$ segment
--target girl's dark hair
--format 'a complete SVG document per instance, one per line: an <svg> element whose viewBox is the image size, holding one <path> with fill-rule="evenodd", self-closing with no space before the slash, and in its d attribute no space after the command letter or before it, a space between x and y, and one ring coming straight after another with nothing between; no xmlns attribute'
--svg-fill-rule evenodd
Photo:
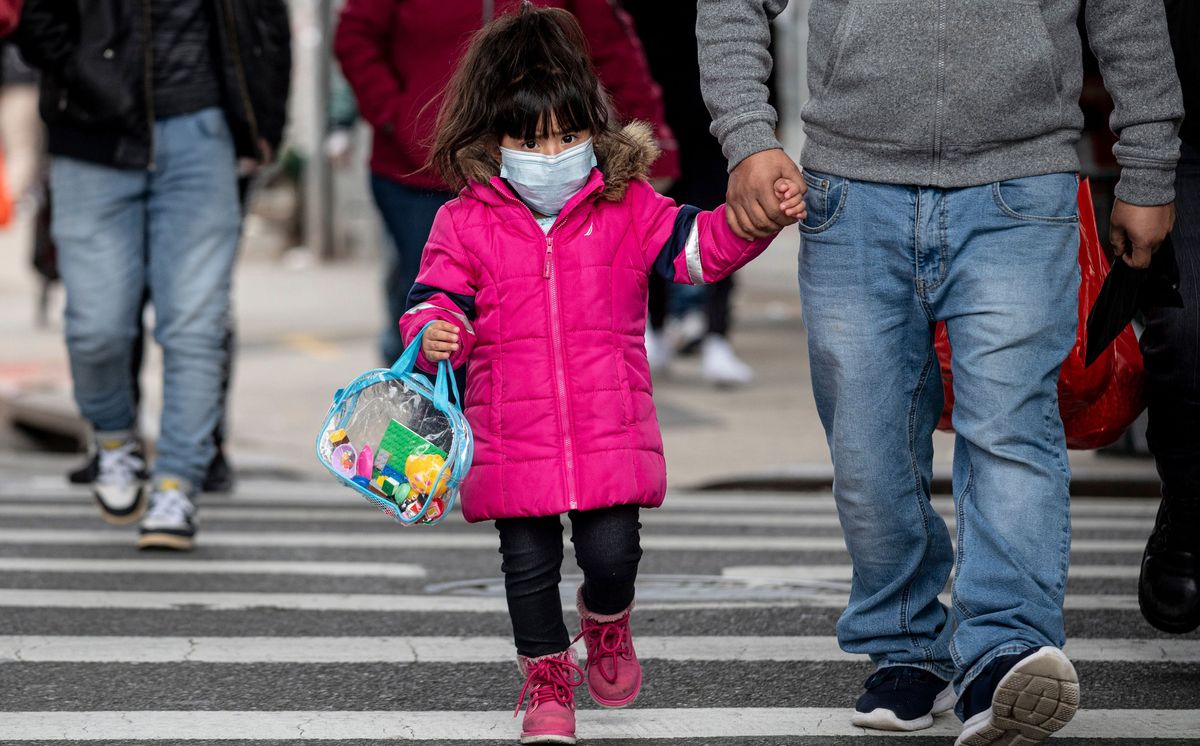
<svg viewBox="0 0 1200 746"><path fill-rule="evenodd" d="M572 14L562 9L536 7L526 1L518 11L499 17L480 29L473 37L466 52L444 92L428 163L454 190L463 187L472 175L462 162L463 150L505 134L523 140L549 136L552 114L562 132L590 129L594 137L617 136L608 96L603 89L591 63L583 31Z"/></svg>

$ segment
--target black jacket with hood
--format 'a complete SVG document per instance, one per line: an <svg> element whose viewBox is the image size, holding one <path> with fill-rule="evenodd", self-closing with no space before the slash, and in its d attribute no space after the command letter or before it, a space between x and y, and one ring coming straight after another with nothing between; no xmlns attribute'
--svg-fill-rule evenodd
<svg viewBox="0 0 1200 746"><path fill-rule="evenodd" d="M48 145L51 153L119 168L140 169L153 167L153 45L145 43L152 29L150 0L26 0L15 38L26 60L42 71L40 112L48 127ZM290 30L285 0L205 0L211 20L214 65L221 91L221 102L240 157L262 158L260 139L277 152L286 120L291 67Z"/></svg>

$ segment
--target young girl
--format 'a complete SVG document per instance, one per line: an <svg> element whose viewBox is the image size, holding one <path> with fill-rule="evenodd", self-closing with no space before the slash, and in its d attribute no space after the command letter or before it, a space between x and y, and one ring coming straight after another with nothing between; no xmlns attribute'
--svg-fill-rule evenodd
<svg viewBox="0 0 1200 746"><path fill-rule="evenodd" d="M496 521L507 597L523 683L516 710L527 700L521 743L575 743L574 689L586 680L593 700L605 707L625 707L638 695L642 677L629 626L639 559L639 508L660 506L666 489L665 465L644 344L649 272L657 272L678 283L700 284L724 278L762 252L770 240L743 241L727 227L723 206L712 213L678 205L654 192L645 175L658 152L644 124L619 126L586 54L583 33L569 12L525 6L478 31L446 92L430 162L461 193L437 214L401 327L406 343L435 321L422 340L423 368L445 359L468 368L464 407L475 436L475 460L461 494L467 521ZM570 517L575 555L585 580L575 595L587 652L586 672L578 666L563 617L559 591L563 513Z"/></svg>

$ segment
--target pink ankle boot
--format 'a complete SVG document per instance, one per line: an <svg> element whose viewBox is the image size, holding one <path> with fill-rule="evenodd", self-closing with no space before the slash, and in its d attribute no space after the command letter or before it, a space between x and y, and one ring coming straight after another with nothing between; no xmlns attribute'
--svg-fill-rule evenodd
<svg viewBox="0 0 1200 746"><path fill-rule="evenodd" d="M520 743L525 744L547 743L552 744L576 744L574 688L582 683L584 676L582 669L578 666L575 652L570 648L560 653L534 658L518 657L519 667L526 680L514 713L515 718L528 694L529 701L524 718Z"/></svg>
<svg viewBox="0 0 1200 746"><path fill-rule="evenodd" d="M630 704L638 695L642 681L642 669L634 651L629 621L632 606L616 614L604 615L590 611L584 604L581 586L577 593L577 605L581 618L581 634L575 639L584 638L587 651L586 665L588 689L595 702L604 707L617 708Z"/></svg>

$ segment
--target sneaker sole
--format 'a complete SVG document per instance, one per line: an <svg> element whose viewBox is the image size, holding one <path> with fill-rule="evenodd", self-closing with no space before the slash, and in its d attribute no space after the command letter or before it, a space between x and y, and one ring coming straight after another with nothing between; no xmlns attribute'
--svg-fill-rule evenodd
<svg viewBox="0 0 1200 746"><path fill-rule="evenodd" d="M573 736L552 735L522 735L518 741L523 744L577 744L577 738Z"/></svg>
<svg viewBox="0 0 1200 746"><path fill-rule="evenodd" d="M124 512L112 512L98 495L93 492L93 498L100 510L102 520L111 525L126 525L137 522L145 512L148 502L145 489L140 489L137 498L129 510Z"/></svg>
<svg viewBox="0 0 1200 746"><path fill-rule="evenodd" d="M137 543L138 549L168 549L178 551L192 551L194 542L193 537L164 533L147 533L140 536Z"/></svg>
<svg viewBox="0 0 1200 746"><path fill-rule="evenodd" d="M952 686L948 685L935 699L930 713L922 717L910 720L904 720L899 718L894 711L883 708L877 708L868 713L854 712L851 718L852 725L877 730L905 732L910 732L930 728L934 723L934 716L947 712L955 706L957 699Z"/></svg>
<svg viewBox="0 0 1200 746"><path fill-rule="evenodd" d="M1078 710L1080 693L1077 672L1064 654L1056 648L1044 647L1019 663L1002 678L993 697L992 708L975 716L966 722L962 733L956 741L954 746L1024 746L1041 743L1068 724Z"/></svg>

